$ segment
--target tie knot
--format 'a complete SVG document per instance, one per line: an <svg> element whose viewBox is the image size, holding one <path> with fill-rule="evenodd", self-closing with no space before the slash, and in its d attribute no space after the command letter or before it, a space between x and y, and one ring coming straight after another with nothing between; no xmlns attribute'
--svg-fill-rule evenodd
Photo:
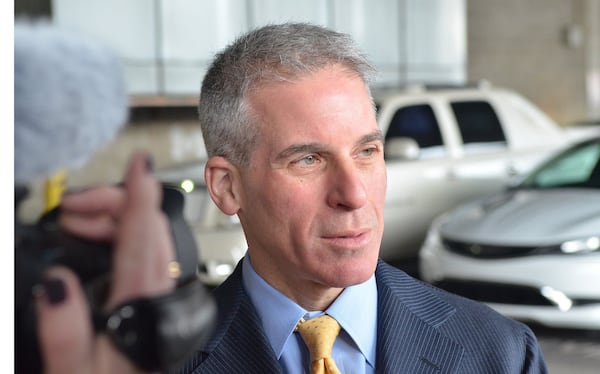
<svg viewBox="0 0 600 374"><path fill-rule="evenodd" d="M328 357L331 357L332 350L334 342L341 329L337 321L332 317L328 315L324 315L319 317L308 320L302 320L298 323L297 328L309 350L311 357L311 361L317 360Z"/></svg>

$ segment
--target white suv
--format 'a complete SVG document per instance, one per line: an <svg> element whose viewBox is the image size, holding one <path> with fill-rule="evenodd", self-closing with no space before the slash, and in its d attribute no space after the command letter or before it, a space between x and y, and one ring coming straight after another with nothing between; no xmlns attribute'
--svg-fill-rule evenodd
<svg viewBox="0 0 600 374"><path fill-rule="evenodd" d="M390 261L416 256L432 220L441 213L466 200L500 190L513 178L528 171L549 153L567 142L565 132L531 103L514 92L484 85L479 87L426 89L420 87L400 92L374 93L378 109L378 122L386 138L386 162L388 170L388 188L385 211L385 229L381 257Z"/></svg>
<svg viewBox="0 0 600 374"><path fill-rule="evenodd" d="M385 211L385 228L380 257L392 261L416 257L430 223L438 215L469 199L499 191L513 178L528 171L551 152L570 141L569 135L532 104L514 92L485 85L480 87L460 88L427 88L421 87L393 91L379 90L373 92L378 111L378 122L385 136L385 150L388 173L388 187ZM217 285L229 274L247 248L238 218L224 216L210 200L203 181L188 178L203 175L203 162L162 169L157 175L164 181L178 184L188 192L185 213L196 235L200 253L200 276L207 284Z"/></svg>

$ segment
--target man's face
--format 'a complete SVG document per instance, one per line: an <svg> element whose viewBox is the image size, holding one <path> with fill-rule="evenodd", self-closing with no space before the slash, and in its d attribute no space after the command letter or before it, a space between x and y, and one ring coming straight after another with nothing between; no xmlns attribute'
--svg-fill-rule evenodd
<svg viewBox="0 0 600 374"><path fill-rule="evenodd" d="M289 296L296 290L308 287L327 288L341 288L365 281L374 273L383 231L383 211L386 186L386 172L383 154L383 141L377 125L373 108L364 84L359 77L350 74L338 65L293 82L269 84L258 88L250 94L248 102L259 126L260 139L251 157L250 167L240 170L240 207L238 214L246 233L252 263L258 273L274 286Z"/></svg>

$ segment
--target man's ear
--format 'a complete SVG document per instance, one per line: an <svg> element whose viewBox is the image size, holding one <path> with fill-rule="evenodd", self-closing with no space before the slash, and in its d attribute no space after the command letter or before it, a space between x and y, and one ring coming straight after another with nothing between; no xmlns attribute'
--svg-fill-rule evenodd
<svg viewBox="0 0 600 374"><path fill-rule="evenodd" d="M240 207L238 199L241 197L237 195L234 185L239 182L239 176L237 167L223 157L216 156L210 158L205 165L205 179L209 193L215 203L225 214L230 215L236 214Z"/></svg>

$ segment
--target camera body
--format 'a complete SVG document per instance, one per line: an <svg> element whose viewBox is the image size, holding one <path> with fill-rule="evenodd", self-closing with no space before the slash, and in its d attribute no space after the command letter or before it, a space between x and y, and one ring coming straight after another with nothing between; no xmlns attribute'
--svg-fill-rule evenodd
<svg viewBox="0 0 600 374"><path fill-rule="evenodd" d="M70 268L79 278L91 306L100 307L106 299L109 289L112 258L112 248L110 243L97 242L74 237L60 228L57 221L59 211L56 209L44 215L37 223L27 225L15 220L15 303L16 329L16 373L41 373L43 368L37 338L37 326L33 296L36 285L40 284L45 270L52 266L60 265ZM184 198L183 192L176 187L163 184L162 210L168 218L177 258L181 268L181 275L178 279L178 289L192 282L197 282L196 272L198 261L198 252L193 235L183 216ZM201 301L200 307L206 309L204 315L208 316L197 332L204 341L212 327L215 306L204 287L195 286L192 294L188 291L186 297L192 299L195 304ZM17 209L22 194L16 193L15 200ZM164 366L165 362L157 362L156 365ZM138 344L153 344L150 342L142 342Z"/></svg>

